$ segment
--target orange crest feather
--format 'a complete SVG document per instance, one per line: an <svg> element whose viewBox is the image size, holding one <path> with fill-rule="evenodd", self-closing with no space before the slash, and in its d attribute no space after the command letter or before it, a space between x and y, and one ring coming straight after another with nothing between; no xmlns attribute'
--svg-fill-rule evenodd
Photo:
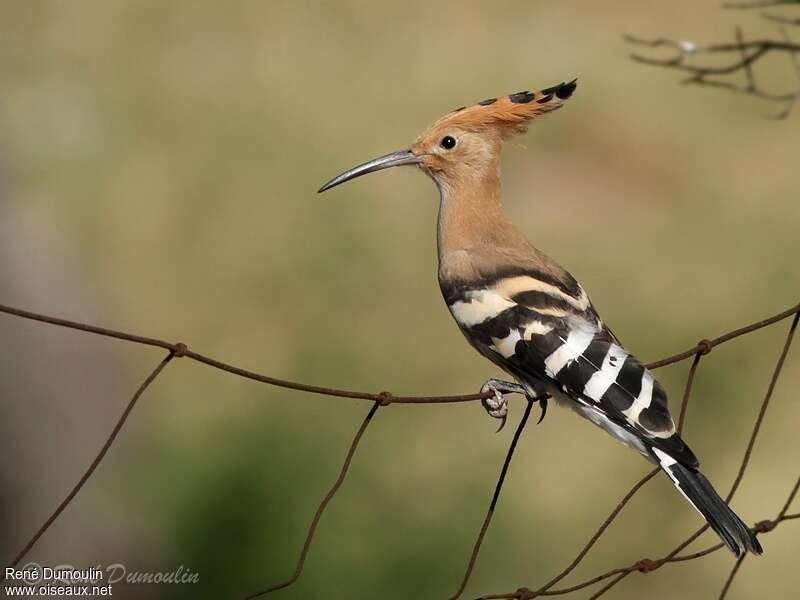
<svg viewBox="0 0 800 600"><path fill-rule="evenodd" d="M530 121L543 114L560 108L576 89L577 79L538 91L524 91L497 98L490 98L468 107L463 107L443 116L432 125L431 129L452 126L467 130L479 130L494 126L499 128L504 137L525 131Z"/></svg>

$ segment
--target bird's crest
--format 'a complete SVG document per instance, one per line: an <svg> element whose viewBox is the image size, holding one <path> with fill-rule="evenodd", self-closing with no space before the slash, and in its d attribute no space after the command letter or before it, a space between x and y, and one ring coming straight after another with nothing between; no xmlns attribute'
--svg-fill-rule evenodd
<svg viewBox="0 0 800 600"><path fill-rule="evenodd" d="M523 91L496 98L488 98L474 105L457 109L441 117L431 128L453 126L468 130L482 130L488 127L497 127L504 137L525 131L530 121L543 114L560 108L576 89L577 79L537 91Z"/></svg>

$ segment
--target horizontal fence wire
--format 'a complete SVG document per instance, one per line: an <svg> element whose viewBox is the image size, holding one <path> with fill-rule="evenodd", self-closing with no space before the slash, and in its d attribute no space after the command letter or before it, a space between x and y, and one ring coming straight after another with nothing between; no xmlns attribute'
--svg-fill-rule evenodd
<svg viewBox="0 0 800 600"><path fill-rule="evenodd" d="M344 482L359 444L378 409L389 404L426 404L467 402L486 399L495 395L491 392L444 396L403 396L384 391L374 393L317 386L273 377L232 365L192 350L184 343L143 336L52 316L0 304L0 313L34 321L166 350L166 354L138 387L95 457L79 480L53 512L24 544L7 566L16 567L25 558L95 472L117 437L140 397L175 358L186 358L233 375L278 387L328 396L371 401L372 405L357 431L348 449L337 479L321 501L313 517L293 574L285 580L246 596L248 600L291 586L301 575L323 513ZM590 597L599 598L631 574L651 572L667 564L691 561L715 552L724 546L720 543L692 554L680 554L709 527L704 525L670 552L658 559L642 558L626 566L618 567L568 587L554 588L581 563L627 504L660 469L650 471L632 486L564 570L536 589L521 587L511 592L482 595L481 600L498 599L528 600L542 596L566 595L607 582ZM677 429L683 431L694 379L702 358L715 347L794 316L752 429L737 474L726 498L727 503L732 499L743 479L765 416L800 319L800 304L770 317L711 339L703 339L691 348L645 365L652 370L692 358L682 397ZM448 600L456 600L461 597L468 584L476 564L482 543L490 524L519 439L527 423L533 403L529 401L510 444L487 511L459 586ZM754 523L753 530L758 535L769 533L786 521L800 519L800 513L790 513L789 509L800 489L799 476L775 517ZM725 597L744 561L743 556L734 565L721 590L719 598ZM0 585L5 581L4 572L0 577Z"/></svg>

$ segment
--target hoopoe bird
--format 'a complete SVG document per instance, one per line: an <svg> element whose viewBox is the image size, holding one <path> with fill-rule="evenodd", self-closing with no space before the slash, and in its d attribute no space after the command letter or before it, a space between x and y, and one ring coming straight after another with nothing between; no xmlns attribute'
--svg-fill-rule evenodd
<svg viewBox="0 0 800 600"><path fill-rule="evenodd" d="M523 234L506 218L501 203L500 164L502 141L526 131L529 123L544 114L560 108L576 89L576 80L534 92L525 91L498 98L490 98L444 115L427 128L408 149L392 152L348 170L323 185L319 193L359 176L400 165L416 165L436 183L440 196L438 219L438 279L444 299L462 333L477 351L511 376L515 382L489 379L481 390L495 394L483 403L490 416L505 420L507 413L506 393L519 393L541 404L543 418L548 397L570 408L656 464L672 479L673 483L735 555L763 552L755 535L725 503L699 469L698 460L679 435L669 412L666 393L654 376L623 345L600 318L584 289L569 272L526 240Z"/></svg>

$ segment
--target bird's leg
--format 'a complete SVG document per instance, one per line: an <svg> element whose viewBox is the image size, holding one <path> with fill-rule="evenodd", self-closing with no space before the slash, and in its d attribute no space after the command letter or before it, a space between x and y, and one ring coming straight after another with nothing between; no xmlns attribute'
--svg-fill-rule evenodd
<svg viewBox="0 0 800 600"><path fill-rule="evenodd" d="M482 404L489 415L495 418L502 419L498 432L503 428L506 422L508 411L508 404L504 394L511 393L518 393L524 395L530 401L539 401L542 411L542 413L538 423L541 423L546 413L547 403L549 396L542 386L542 390L530 385L522 385L493 378L486 381L481 388L481 393L489 392L493 392L494 396L482 400Z"/></svg>

